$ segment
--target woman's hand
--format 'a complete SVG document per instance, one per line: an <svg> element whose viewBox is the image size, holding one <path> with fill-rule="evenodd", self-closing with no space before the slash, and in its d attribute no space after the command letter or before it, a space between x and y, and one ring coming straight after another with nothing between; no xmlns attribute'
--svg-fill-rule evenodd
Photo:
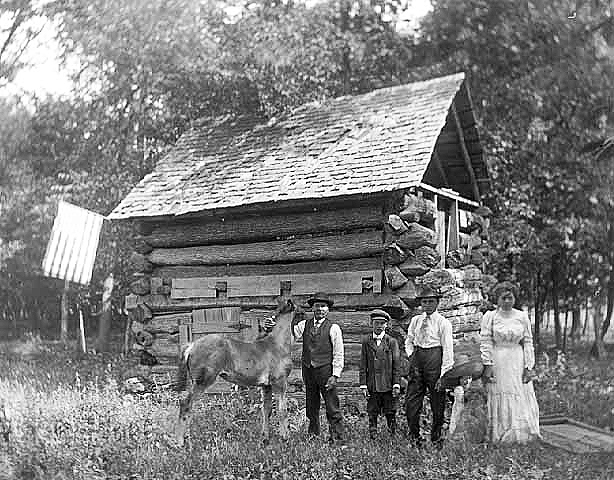
<svg viewBox="0 0 614 480"><path fill-rule="evenodd" d="M483 383L495 383L496 379L494 373L493 365L485 365L483 370L482 377Z"/></svg>
<svg viewBox="0 0 614 480"><path fill-rule="evenodd" d="M534 379L534 371L531 369L525 368L523 372L522 379L522 383L526 384L530 382Z"/></svg>

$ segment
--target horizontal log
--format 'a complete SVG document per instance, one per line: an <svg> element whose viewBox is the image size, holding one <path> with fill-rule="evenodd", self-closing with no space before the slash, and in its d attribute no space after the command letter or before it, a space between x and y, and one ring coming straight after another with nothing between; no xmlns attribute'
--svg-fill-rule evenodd
<svg viewBox="0 0 614 480"><path fill-rule="evenodd" d="M179 324L191 323L192 316L191 312L187 312L183 313L179 313L163 315L157 315L143 328L153 334L163 333L174 334L179 332Z"/></svg>
<svg viewBox="0 0 614 480"><path fill-rule="evenodd" d="M167 312L193 310L198 308L239 306L243 308L275 308L278 304L279 296L240 297L218 298L204 298L172 299L168 296L162 295L151 295L138 298L155 312ZM394 301L395 296L388 294L334 294L330 296L336 308L354 308L365 309L384 306L389 302ZM307 300L311 295L293 296L294 301L302 307L308 309Z"/></svg>
<svg viewBox="0 0 614 480"><path fill-rule="evenodd" d="M274 213L213 219L209 221L197 220L190 223L168 223L155 225L149 234L143 237L148 244L156 248L182 247L206 245L243 243L270 240L291 235L351 230L383 226L382 208L376 204L356 207L295 213Z"/></svg>
<svg viewBox="0 0 614 480"><path fill-rule="evenodd" d="M218 277L231 276L270 275L292 273L300 274L368 270L382 269L381 256L342 260L329 260L271 264L232 264L188 266L158 266L154 268L153 275L157 277L162 277L165 284L170 285L170 280L176 278Z"/></svg>
<svg viewBox="0 0 614 480"><path fill-rule="evenodd" d="M173 279L171 295L172 299L198 297L217 297L221 286L228 297L248 297L279 294L284 289L294 295L309 294L320 291L328 292L329 294L338 293L359 294L363 292L363 280L368 279L370 283L370 288L373 293L380 293L382 280L381 269L368 271L334 272L299 274L288 272L284 274L230 277L210 277Z"/></svg>
<svg viewBox="0 0 614 480"><path fill-rule="evenodd" d="M150 282L150 278L147 276L143 276L135 280L130 283L129 288L132 293L136 295L145 295L150 293L151 289Z"/></svg>
<svg viewBox="0 0 614 480"><path fill-rule="evenodd" d="M134 251L140 254L146 254L150 253L153 249L152 245L148 243L144 237L138 235L133 238L133 247Z"/></svg>
<svg viewBox="0 0 614 480"><path fill-rule="evenodd" d="M212 245L200 247L195 247L160 249L154 249L148 256L149 261L157 265L207 265L270 262L305 261L312 260L362 258L379 254L383 251L382 235L381 231L369 230L363 232L337 235L245 244L227 245Z"/></svg>
<svg viewBox="0 0 614 480"><path fill-rule="evenodd" d="M344 341L347 335L351 335L355 337L357 342L360 338L360 336L371 332L370 311L339 311L331 310L328 317L332 322L338 324L342 331ZM241 321L255 325L261 324L267 318L271 316L273 310L256 309L252 309L241 312ZM308 311L305 315L309 315Z"/></svg>
<svg viewBox="0 0 614 480"><path fill-rule="evenodd" d="M136 272L150 273L153 269L153 264L147 259L146 255L134 252L129 258L128 263L129 268L133 271Z"/></svg>

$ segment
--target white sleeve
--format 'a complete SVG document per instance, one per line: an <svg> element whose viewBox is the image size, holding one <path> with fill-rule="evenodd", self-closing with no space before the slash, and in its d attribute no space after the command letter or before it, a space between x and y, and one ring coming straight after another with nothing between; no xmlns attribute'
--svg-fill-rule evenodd
<svg viewBox="0 0 614 480"><path fill-rule="evenodd" d="M332 375L339 378L343 369L344 365L344 347L341 329L337 324L332 324L330 328L330 337L332 344L333 351L332 368Z"/></svg>
<svg viewBox="0 0 614 480"><path fill-rule="evenodd" d="M494 314L491 312L486 312L483 316L481 323L480 338L480 350L482 363L485 365L493 365L493 357L494 341L492 333L492 327Z"/></svg>
<svg viewBox="0 0 614 480"><path fill-rule="evenodd" d="M409 357L413 354L414 348L413 342L414 338L415 325L417 317L415 315L410 321L407 332L405 340L405 350L408 357Z"/></svg>
<svg viewBox="0 0 614 480"><path fill-rule="evenodd" d="M440 320L441 329L440 332L440 341L443 351L442 357L441 376L442 376L453 367L454 363L453 342L453 330L451 322L443 316Z"/></svg>

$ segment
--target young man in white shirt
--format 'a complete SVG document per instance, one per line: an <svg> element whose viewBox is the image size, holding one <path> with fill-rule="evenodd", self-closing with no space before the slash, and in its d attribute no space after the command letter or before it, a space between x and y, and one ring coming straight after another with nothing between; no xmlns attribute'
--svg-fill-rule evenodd
<svg viewBox="0 0 614 480"><path fill-rule="evenodd" d="M424 397L428 389L433 419L431 434L431 439L436 445L441 446L441 431L444 419L445 402L446 398L441 378L454 365L452 326L449 320L442 316L437 310L440 297L439 291L425 285L417 297L424 312L415 316L411 319L408 329L405 344L405 349L411 364L409 383L407 388L406 401L406 413L411 441L417 446L421 445L419 422Z"/></svg>

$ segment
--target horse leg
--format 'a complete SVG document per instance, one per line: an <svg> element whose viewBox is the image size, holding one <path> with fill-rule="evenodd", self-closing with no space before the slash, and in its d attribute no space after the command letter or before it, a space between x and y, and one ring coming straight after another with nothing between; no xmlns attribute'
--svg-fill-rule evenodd
<svg viewBox="0 0 614 480"><path fill-rule="evenodd" d="M278 410L280 426L280 436L285 440L288 436L288 426L287 393L287 381L285 378L278 386Z"/></svg>
<svg viewBox="0 0 614 480"><path fill-rule="evenodd" d="M269 426L270 418L272 410L272 389L271 385L263 385L262 388L262 401L263 399L262 408L262 433L264 442L268 443L270 436Z"/></svg>
<svg viewBox="0 0 614 480"><path fill-rule="evenodd" d="M184 444L185 436L192 419L192 405L194 400L198 394L205 391L215 380L217 374L212 372L203 371L197 378L192 380L188 393L184 398L180 400L179 409L179 415L175 430L175 435L178 446L182 447Z"/></svg>

